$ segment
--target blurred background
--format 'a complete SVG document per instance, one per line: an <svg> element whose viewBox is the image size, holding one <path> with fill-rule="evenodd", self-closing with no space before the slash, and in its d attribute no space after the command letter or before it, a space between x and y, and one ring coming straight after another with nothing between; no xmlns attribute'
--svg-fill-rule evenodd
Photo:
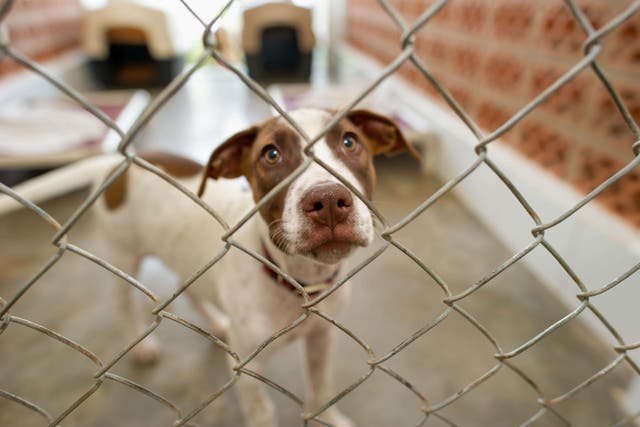
<svg viewBox="0 0 640 427"><path fill-rule="evenodd" d="M12 186L69 163L118 149L119 136L30 68L29 61L74 88L125 130L174 78L192 67L202 53L203 25L219 12L226 2L208 0L15 0L0 28L6 27L11 55L0 52L0 182ZM520 425L542 408L535 399L559 397L606 368L621 355L613 346L640 342L640 285L636 274L640 257L640 171L633 170L545 236L590 291L600 289L627 272L626 280L591 300L608 323L581 305L575 280L549 253L539 246L461 304L484 324L506 353L572 313L579 315L514 359L512 363L534 380L536 388L499 363L500 373L445 405L441 412L452 425L431 416L425 425L497 426ZM355 98L400 55L402 33L377 0L271 1L234 1L215 28L216 44L224 59L257 80L286 111L305 106L339 109ZM584 57L585 34L564 1L451 0L415 36L415 53L486 135L494 131ZM596 74L588 66L489 147L489 157L510 179L546 223L556 218L636 157L631 148L637 139ZM439 274L455 294L466 290L532 242L533 221L500 179L483 164L396 237ZM358 104L394 118L424 156L420 164L405 156L378 160L379 188L374 202L394 224L474 162L476 139L417 67L408 62ZM133 150L165 150L202 162L224 139L275 112L224 66L210 59L134 138ZM11 309L13 314L44 324L88 346L106 361L128 342L118 328L111 274L71 254L59 263ZM443 313L443 294L434 281L399 251L392 249L353 279L354 304L341 320L381 354ZM413 381L433 405L446 401L494 367L496 349L464 318L456 313L390 361L392 368ZM77 356L31 331L12 325L0 335L0 388L43 406L56 416L90 386L90 368L78 365ZM117 372L157 391L188 412L228 378L222 353L180 328L160 327L164 358L154 367L136 368L127 357L113 368ZM537 418L532 425L633 425L640 409L639 350L632 349L596 382ZM51 230L33 215L16 209L0 213L0 297L9 300L52 254ZM100 426L170 425L172 415L155 402L111 383L71 414L65 425ZM598 62L634 120L640 120L640 11L604 37ZM413 426L420 418L420 402L388 378L377 374L343 401L344 411L365 426ZM70 182L52 198L36 201L62 223L86 199L88 182ZM629 0L581 0L575 2L596 30L635 4ZM347 337L339 338L339 386L346 387L363 373L366 357ZM233 394L228 392L195 419L204 425L237 426L241 417ZM267 373L302 394L297 347L275 360ZM38 415L0 394L0 425L25 426L46 425ZM169 295L179 279L153 262L141 273L144 280ZM409 24L436 3L428 0L393 0L389 2ZM90 221L84 217L70 233L74 242L99 254L101 245L92 238ZM284 426L299 425L299 408L275 393ZM175 310L188 317L196 314L179 298ZM385 243L380 239L362 258ZM380 315L372 320L371 307L378 307Z"/></svg>
<svg viewBox="0 0 640 427"><path fill-rule="evenodd" d="M475 121L488 132L495 129L582 58L583 31L561 0L543 3L502 1L489 5L472 1L450 2L431 23L416 34L417 53ZM202 28L180 1L136 1L78 0L59 2L17 1L6 23L13 49L37 61L47 63L50 70L69 78L74 87L92 91L108 88L161 88L202 51ZM279 9L259 8L265 1L245 1L226 12L218 38L222 51L234 62L248 62L251 76L263 82L309 81L315 86L339 82L346 67L357 68L344 57L345 44L385 65L398 55L400 32L384 10L371 0L315 2L299 0L289 4L311 11L309 15L292 13L288 28L278 19ZM631 159L630 141L634 138L607 92L594 73L586 71L574 78L500 141L581 192L588 192ZM637 14L604 40L599 61L633 117L640 116L638 22ZM599 202L630 224L640 225L640 186L637 172L632 172L600 198ZM25 69L7 57L0 62L3 104L11 104L10 99L32 96L34 84L20 85ZM632 2L623 0L580 2L580 7L597 30ZM441 101L434 88L409 62L398 73L426 98ZM408 23L416 19L433 1L392 1ZM218 2L196 0L188 2L193 11L205 19L219 12ZM2 158L21 148L3 142ZM244 12L256 8L248 24L244 26ZM224 136L227 128L218 133L219 123L215 123L213 137ZM289 89L292 95L303 97L303 90ZM325 94L333 106L336 100Z"/></svg>

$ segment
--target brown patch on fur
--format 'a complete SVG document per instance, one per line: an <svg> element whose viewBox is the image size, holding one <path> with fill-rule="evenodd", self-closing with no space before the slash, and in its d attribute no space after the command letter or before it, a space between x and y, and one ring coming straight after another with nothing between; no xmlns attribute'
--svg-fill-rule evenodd
<svg viewBox="0 0 640 427"><path fill-rule="evenodd" d="M126 198L126 190L128 179L128 169L118 177L105 191L103 195L106 206L108 210L115 210L123 204ZM105 181L109 179L119 167L119 165L110 172Z"/></svg>
<svg viewBox="0 0 640 427"><path fill-rule="evenodd" d="M160 168L170 175L177 178L184 178L197 175L202 171L203 167L202 165L190 159L165 152L154 152L152 151L139 154L139 157Z"/></svg>
<svg viewBox="0 0 640 427"><path fill-rule="evenodd" d="M327 133L326 140L327 144L335 156L343 162L354 175L361 185L364 190L365 195L371 200L376 182L376 175L373 160L373 149L368 137L355 125L350 120L342 119ZM347 134L355 137L356 145L352 151L347 150L343 144L343 140Z"/></svg>
<svg viewBox="0 0 640 427"><path fill-rule="evenodd" d="M206 167L198 193L201 197L205 190L207 178L233 178L244 175L250 183L255 203L259 202L266 194L283 180L303 162L299 135L279 118L271 118L257 125L237 133L232 136L220 145L212 154ZM282 232L280 223L284 206L284 200L289 186L286 186L258 211L268 225L272 240L283 252L288 252L285 243L278 237ZM280 158L276 163L271 163L266 160L265 155L268 146L274 146L280 153Z"/></svg>
<svg viewBox="0 0 640 427"><path fill-rule="evenodd" d="M367 110L353 110L347 114L347 118L361 130L366 135L375 155L382 154L389 156L397 153L401 151L408 151L416 160L421 161L420 155L416 150L405 138L398 126L389 118Z"/></svg>
<svg viewBox="0 0 640 427"><path fill-rule="evenodd" d="M213 151L206 165L198 191L197 195L201 198L206 189L207 179L210 178L217 179L222 177L229 179L238 177L247 174L246 167L246 155L263 125L256 125L235 134L229 138Z"/></svg>
<svg viewBox="0 0 640 427"><path fill-rule="evenodd" d="M341 120L327 133L326 142L336 157L346 165L363 187L366 196L371 200L376 183L376 175L373 160L375 156L380 154L391 155L404 150L408 151L413 157L419 160L420 156L409 142L404 137L401 131L393 121L388 118L366 110L354 110ZM355 147L350 150L344 146L343 141L347 134L356 141Z"/></svg>
<svg viewBox="0 0 640 427"><path fill-rule="evenodd" d="M283 180L303 162L300 138L295 131L278 119L266 122L260 129L254 142L245 158L245 174L253 191L254 199L256 203L263 198L266 194ZM260 210L260 214L268 225L271 239L277 247L285 252L290 252L278 235L282 234L281 221L286 196L290 183L280 191L267 203ZM280 160L274 164L269 164L264 156L266 147L274 145L281 154Z"/></svg>

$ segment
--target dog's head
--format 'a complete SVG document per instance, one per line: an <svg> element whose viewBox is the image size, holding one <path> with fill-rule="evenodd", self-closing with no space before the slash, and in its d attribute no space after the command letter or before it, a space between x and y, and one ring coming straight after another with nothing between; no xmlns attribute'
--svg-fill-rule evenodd
<svg viewBox="0 0 640 427"><path fill-rule="evenodd" d="M271 241L280 249L290 255L303 255L323 263L332 264L341 260L357 247L370 245L374 235L372 217L366 205L335 177L318 164L314 163L260 209L261 216L267 224ZM234 135L212 152L199 193L203 192L207 178L235 178L243 175L249 180L256 203L304 162L305 156L303 151L304 141L283 118L274 118ZM314 147L315 155L337 172L365 196L371 199L376 180L372 157L379 154L391 154L408 149L415 157L419 156L390 119L365 110L355 110L340 121ZM325 110L304 109L291 112L291 116L309 136L317 135L333 117Z"/></svg>

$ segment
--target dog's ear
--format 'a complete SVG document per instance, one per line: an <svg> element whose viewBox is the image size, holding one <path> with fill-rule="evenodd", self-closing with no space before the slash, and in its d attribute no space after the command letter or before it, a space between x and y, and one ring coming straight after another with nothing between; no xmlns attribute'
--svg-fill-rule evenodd
<svg viewBox="0 0 640 427"><path fill-rule="evenodd" d="M198 192L198 196L201 197L205 190L207 179L210 178L217 179L221 177L226 178L235 178L244 174L245 163L244 160L248 151L258 135L259 130L259 126L254 126L235 134L228 139L213 151L205 168Z"/></svg>
<svg viewBox="0 0 640 427"><path fill-rule="evenodd" d="M368 110L353 110L347 116L367 137L371 142L374 155L384 154L390 156L404 150L408 151L416 160L420 161L420 155L417 151L405 138L398 126L389 118L385 116L377 114Z"/></svg>

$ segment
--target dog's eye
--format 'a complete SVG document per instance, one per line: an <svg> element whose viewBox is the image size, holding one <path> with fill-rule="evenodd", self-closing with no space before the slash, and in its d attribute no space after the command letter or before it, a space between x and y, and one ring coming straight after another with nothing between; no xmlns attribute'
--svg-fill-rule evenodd
<svg viewBox="0 0 640 427"><path fill-rule="evenodd" d="M278 149L273 145L267 145L263 150L263 155L266 160L269 164L273 164L277 163L280 159L281 155Z"/></svg>
<svg viewBox="0 0 640 427"><path fill-rule="evenodd" d="M343 141L342 141L344 146L347 150L352 151L356 149L357 147L357 139L356 135L350 132L347 132L343 137Z"/></svg>

